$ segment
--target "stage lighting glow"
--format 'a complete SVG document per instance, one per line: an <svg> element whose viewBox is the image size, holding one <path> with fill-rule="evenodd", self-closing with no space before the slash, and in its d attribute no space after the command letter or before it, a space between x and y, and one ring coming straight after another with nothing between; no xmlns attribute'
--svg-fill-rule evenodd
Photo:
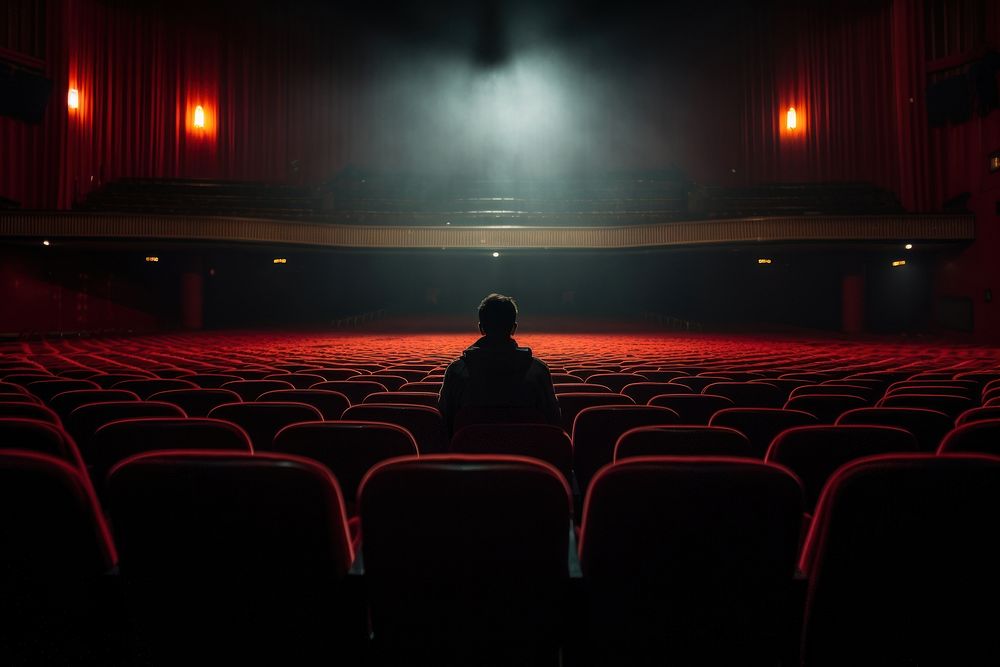
<svg viewBox="0 0 1000 667"><path fill-rule="evenodd" d="M908 243L903 247L907 250L911 250L913 248L913 244L912 243Z"/></svg>
<svg viewBox="0 0 1000 667"><path fill-rule="evenodd" d="M195 107L194 116L194 127L199 128L205 128L205 113L203 107L199 105Z"/></svg>
<svg viewBox="0 0 1000 667"><path fill-rule="evenodd" d="M795 107L790 107L786 114L786 130L795 130L797 127L797 113Z"/></svg>
<svg viewBox="0 0 1000 667"><path fill-rule="evenodd" d="M495 250L492 254L493 259L494 258L498 258L500 257L500 253L496 251Z"/></svg>
<svg viewBox="0 0 1000 667"><path fill-rule="evenodd" d="M67 101L68 107L73 110L79 109L79 91L75 88L71 88L68 90Z"/></svg>
<svg viewBox="0 0 1000 667"><path fill-rule="evenodd" d="M51 245L49 241L47 240L43 240L42 243L42 245L47 247Z"/></svg>
<svg viewBox="0 0 1000 667"><path fill-rule="evenodd" d="M767 265L772 264L772 259L768 258L758 258L757 263L761 265Z"/></svg>
<svg viewBox="0 0 1000 667"><path fill-rule="evenodd" d="M906 265L906 260L896 260L892 262L892 267L898 267Z"/></svg>
<svg viewBox="0 0 1000 667"><path fill-rule="evenodd" d="M287 264L287 259L285 258L274 258L273 260L273 264Z"/></svg>
<svg viewBox="0 0 1000 667"><path fill-rule="evenodd" d="M149 263L155 263L159 262L159 258L156 256L147 256L146 258L145 256L145 261Z"/></svg>

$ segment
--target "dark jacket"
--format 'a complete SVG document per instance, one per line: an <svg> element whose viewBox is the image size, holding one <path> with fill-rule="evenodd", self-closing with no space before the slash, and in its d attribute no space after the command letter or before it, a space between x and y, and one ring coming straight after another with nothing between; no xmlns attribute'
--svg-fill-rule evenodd
<svg viewBox="0 0 1000 667"><path fill-rule="evenodd" d="M537 409L551 424L560 424L560 413L548 367L541 361L533 357L531 349L518 347L516 341L511 338L493 339L482 337L464 351L462 357L450 364L446 372L439 397L438 405L450 433L456 413L466 407L521 407Z"/></svg>

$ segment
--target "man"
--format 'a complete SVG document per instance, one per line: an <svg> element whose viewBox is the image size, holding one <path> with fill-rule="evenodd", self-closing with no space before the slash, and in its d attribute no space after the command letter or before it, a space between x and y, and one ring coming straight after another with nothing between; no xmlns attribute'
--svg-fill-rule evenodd
<svg viewBox="0 0 1000 667"><path fill-rule="evenodd" d="M457 414L464 408L526 408L535 410L548 422L556 425L560 424L560 413L548 367L532 355L530 348L518 347L512 336L516 329L517 306L512 298L494 293L484 298L479 307L479 328L482 336L455 361L447 369L439 397L438 406L450 433Z"/></svg>

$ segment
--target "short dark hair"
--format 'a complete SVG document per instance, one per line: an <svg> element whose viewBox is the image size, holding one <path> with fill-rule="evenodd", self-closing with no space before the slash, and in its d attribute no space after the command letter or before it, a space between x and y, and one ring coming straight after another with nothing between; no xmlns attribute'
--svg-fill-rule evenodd
<svg viewBox="0 0 1000 667"><path fill-rule="evenodd" d="M490 335L506 336L511 334L515 324L518 310L516 303L512 297L492 293L482 300L478 308L479 323L484 333Z"/></svg>

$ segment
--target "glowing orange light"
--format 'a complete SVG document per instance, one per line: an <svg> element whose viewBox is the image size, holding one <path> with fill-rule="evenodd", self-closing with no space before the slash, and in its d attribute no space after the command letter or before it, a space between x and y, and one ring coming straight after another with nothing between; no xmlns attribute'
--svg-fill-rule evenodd
<svg viewBox="0 0 1000 667"><path fill-rule="evenodd" d="M69 108L75 110L79 108L79 91L75 88L69 88L67 98L67 103Z"/></svg>
<svg viewBox="0 0 1000 667"><path fill-rule="evenodd" d="M199 105L195 107L194 115L194 119L193 123L195 128L205 128L205 113L203 107Z"/></svg>
<svg viewBox="0 0 1000 667"><path fill-rule="evenodd" d="M770 264L772 263L772 259L768 258L760 258L757 260L759 265L765 265Z"/></svg>
<svg viewBox="0 0 1000 667"><path fill-rule="evenodd" d="M897 260L892 262L892 266L894 267L898 267L906 265L906 261L904 260Z"/></svg>
<svg viewBox="0 0 1000 667"><path fill-rule="evenodd" d="M285 264L287 263L287 259L285 258L277 258L273 259L273 264Z"/></svg>
<svg viewBox="0 0 1000 667"><path fill-rule="evenodd" d="M797 113L795 107L790 107L786 114L786 130L795 130L797 127Z"/></svg>
<svg viewBox="0 0 1000 667"><path fill-rule="evenodd" d="M159 262L159 260L158 256L147 256L144 261L151 263L155 263Z"/></svg>

